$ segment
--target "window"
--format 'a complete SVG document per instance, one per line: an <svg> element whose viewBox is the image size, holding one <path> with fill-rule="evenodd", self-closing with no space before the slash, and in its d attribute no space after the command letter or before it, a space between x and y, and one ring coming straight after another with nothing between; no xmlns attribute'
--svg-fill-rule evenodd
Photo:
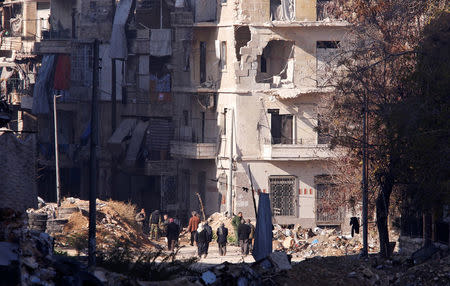
<svg viewBox="0 0 450 286"><path fill-rule="evenodd" d="M220 49L221 47L220 56L220 66L222 70L224 70L226 69L227 59L227 45L226 41L222 41L221 44Z"/></svg>
<svg viewBox="0 0 450 286"><path fill-rule="evenodd" d="M264 47L262 55L259 58L260 68L257 73L256 78L256 83L271 83L272 88L280 87L284 84L290 84L293 82L294 72L294 41L272 40Z"/></svg>
<svg viewBox="0 0 450 286"><path fill-rule="evenodd" d="M344 198L342 193L338 192L331 180L331 175L318 175L314 177L314 181L316 189L316 224L340 224L343 219L343 215L342 206Z"/></svg>
<svg viewBox="0 0 450 286"><path fill-rule="evenodd" d="M206 42L200 42L200 83L202 83L206 82Z"/></svg>
<svg viewBox="0 0 450 286"><path fill-rule="evenodd" d="M183 110L183 122L184 126L188 126L189 124L189 114L188 110Z"/></svg>
<svg viewBox="0 0 450 286"><path fill-rule="evenodd" d="M74 45L72 50L71 59L71 79L75 84L87 87L91 86L92 80L92 68L93 64L92 51L92 44L87 44L79 43Z"/></svg>
<svg viewBox="0 0 450 286"><path fill-rule="evenodd" d="M324 87L333 84L333 82L336 78L334 74L337 70L339 55L338 56L339 41L318 41L316 44L316 65L317 87Z"/></svg>
<svg viewBox="0 0 450 286"><path fill-rule="evenodd" d="M328 122L325 120L324 120L323 116L319 115L318 118L318 126L317 130L318 134L318 144L329 144L330 142L330 131L329 122Z"/></svg>
<svg viewBox="0 0 450 286"><path fill-rule="evenodd" d="M293 115L288 114L284 115L280 115L278 109L273 109L268 111L271 115L271 130L272 144L293 144Z"/></svg>
<svg viewBox="0 0 450 286"><path fill-rule="evenodd" d="M293 176L269 176L270 201L271 199L272 211L274 216L296 216L297 203L296 196L296 178Z"/></svg>
<svg viewBox="0 0 450 286"><path fill-rule="evenodd" d="M224 108L223 117L223 135L226 135L227 129L226 131L227 127L227 108Z"/></svg>

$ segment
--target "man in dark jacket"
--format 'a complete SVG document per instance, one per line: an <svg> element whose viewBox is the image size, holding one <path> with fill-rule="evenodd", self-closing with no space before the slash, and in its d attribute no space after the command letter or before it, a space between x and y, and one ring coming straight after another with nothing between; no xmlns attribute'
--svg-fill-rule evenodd
<svg viewBox="0 0 450 286"><path fill-rule="evenodd" d="M222 222L220 226L217 230L217 241L219 249L219 253L221 256L225 256L226 254L226 248L227 242L228 230Z"/></svg>
<svg viewBox="0 0 450 286"><path fill-rule="evenodd" d="M150 239L154 239L159 240L159 225L161 222L161 218L159 210L156 210L152 212L149 220L150 228Z"/></svg>
<svg viewBox="0 0 450 286"><path fill-rule="evenodd" d="M245 256L248 255L249 251L248 246L249 237L251 232L251 229L249 225L245 223L244 219L243 218L238 228L238 234L239 242L241 249L241 254Z"/></svg>
<svg viewBox="0 0 450 286"><path fill-rule="evenodd" d="M178 225L175 223L173 218L171 218L169 219L169 223L167 226L167 231L168 249L170 251L174 251L175 246L178 240L180 230Z"/></svg>

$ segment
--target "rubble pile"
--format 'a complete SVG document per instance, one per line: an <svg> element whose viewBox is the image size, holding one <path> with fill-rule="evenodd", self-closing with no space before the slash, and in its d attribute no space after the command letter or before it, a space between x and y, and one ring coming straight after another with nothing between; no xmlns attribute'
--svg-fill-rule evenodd
<svg viewBox="0 0 450 286"><path fill-rule="evenodd" d="M228 228L229 237L230 236L235 236L234 229L231 222L233 218L228 218L225 214L217 212L214 212L208 219L208 224L210 225L214 232L220 227L221 223L224 223L226 228Z"/></svg>
<svg viewBox="0 0 450 286"><path fill-rule="evenodd" d="M304 229L299 226L295 226L294 229L283 228L275 224L273 232L273 250L283 250L295 257L304 258L308 258L316 256L336 256L358 254L362 247L362 245L359 238L343 235L338 231L334 229L322 229L317 227L313 229Z"/></svg>
<svg viewBox="0 0 450 286"><path fill-rule="evenodd" d="M41 208L37 210L28 209L28 218L35 217L40 214L46 214L48 218L45 231L55 238L56 246L63 248L74 248L80 252L85 252L87 248L89 205L89 201L69 197L63 200L61 207L57 208L55 204L46 204ZM139 228L134 220L134 215L136 212L136 207L130 204L113 201L104 201L97 199L96 226L97 232L96 236L97 242L97 248L100 250L106 250L113 244L125 242L136 249L143 250L149 249L155 246Z"/></svg>
<svg viewBox="0 0 450 286"><path fill-rule="evenodd" d="M27 226L27 216L10 209L0 209L0 228L2 231L0 235L0 276L1 277L0 285L41 285L45 286L60 285L84 285L83 282L90 283L89 285L101 285L99 280L88 273L82 265L74 260L64 257L55 256L53 253L53 239L47 233L31 230Z"/></svg>

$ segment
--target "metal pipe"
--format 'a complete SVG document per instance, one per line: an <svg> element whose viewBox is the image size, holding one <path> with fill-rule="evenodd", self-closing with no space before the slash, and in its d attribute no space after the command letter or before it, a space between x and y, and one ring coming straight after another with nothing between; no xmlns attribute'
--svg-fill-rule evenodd
<svg viewBox="0 0 450 286"><path fill-rule="evenodd" d="M232 193L233 189L232 184L233 159L233 131L234 122L233 124L234 118L234 111L233 109L229 109L230 113L230 127L228 147L229 147L229 171L227 181L227 193L226 200L227 198L226 205L227 209L228 217L232 217L233 214L232 209Z"/></svg>
<svg viewBox="0 0 450 286"><path fill-rule="evenodd" d="M56 196L57 206L60 207L61 205L61 200L60 202L61 194L60 178L59 169L59 157L58 144L57 117L56 98L58 98L62 96L54 94L53 98L53 102L54 122L54 130L55 158L55 165L56 185Z"/></svg>
<svg viewBox="0 0 450 286"><path fill-rule="evenodd" d="M97 86L98 82L99 62L99 52L98 54L99 44L98 40L94 40L93 47L93 65L92 88L91 113L91 131L90 154L90 179L89 202L89 226L88 249L88 265L90 269L94 269L96 262L96 210L97 184L98 167L97 160L97 153L96 153L98 142L98 91Z"/></svg>

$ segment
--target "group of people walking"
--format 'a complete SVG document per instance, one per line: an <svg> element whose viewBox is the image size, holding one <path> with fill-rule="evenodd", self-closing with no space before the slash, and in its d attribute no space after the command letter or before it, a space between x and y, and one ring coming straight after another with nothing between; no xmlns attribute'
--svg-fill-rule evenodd
<svg viewBox="0 0 450 286"><path fill-rule="evenodd" d="M250 219L245 220L242 215L242 212L240 212L233 218L232 223L236 236L236 241L238 242L241 249L241 254L245 256L249 254L250 251L252 251L254 234L255 232L255 228L252 223Z"/></svg>
<svg viewBox="0 0 450 286"><path fill-rule="evenodd" d="M180 224L178 219L170 218L167 214L161 215L158 209L151 213L149 219L150 239L158 241L161 236L166 237L167 241L167 246L169 251L173 251L178 244L178 241L180 233ZM143 229L146 216L144 209L140 209L142 210L136 215L136 220L142 231Z"/></svg>
<svg viewBox="0 0 450 286"><path fill-rule="evenodd" d="M167 239L167 244L169 251L173 251L178 244L180 232L180 224L178 220L171 218L165 213L162 217L158 209L150 214L149 221L150 239L155 240L159 240L160 236L165 236ZM189 221L187 230L190 234L190 245L193 246L195 241L199 257L207 257L208 253L209 245L213 238L213 231L207 220L202 222L198 213L194 211ZM244 220L241 211L232 220L232 224L236 236L235 240L241 248L241 255L247 256L252 249L252 245L255 229L250 220ZM225 256L227 252L228 235L229 231L222 222L216 231L217 242L220 256ZM136 220L142 229L143 229L146 216L143 208L136 216Z"/></svg>

